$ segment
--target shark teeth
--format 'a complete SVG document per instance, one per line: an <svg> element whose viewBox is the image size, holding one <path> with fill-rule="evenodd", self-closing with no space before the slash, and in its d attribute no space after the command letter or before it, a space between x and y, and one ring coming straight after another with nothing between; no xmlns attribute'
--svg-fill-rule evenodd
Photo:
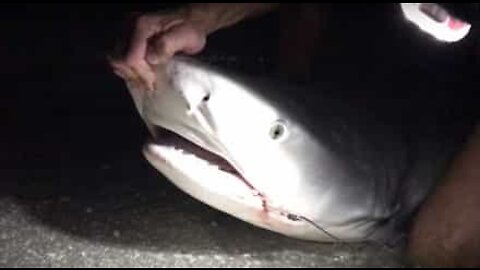
<svg viewBox="0 0 480 270"><path fill-rule="evenodd" d="M255 189L248 183L241 179L237 176L233 174L223 170L216 164L212 163L197 156L181 148L173 147L174 151L182 155L186 162L190 162L196 165L193 167L198 167L200 166L209 171L210 179L211 181L213 178L213 172L214 170L217 178L223 178L218 186L232 185L232 181L227 184L226 179L234 181L235 185L242 189L248 188L252 196L257 198L262 201L262 206L266 208L266 202L263 194L259 191ZM222 190L219 186L218 190ZM241 198L245 198L242 195Z"/></svg>
<svg viewBox="0 0 480 270"><path fill-rule="evenodd" d="M219 166L201 158L183 149L172 146L155 146L156 152L160 154L168 165L186 174L192 179L197 179L200 184L219 193L223 193L227 194L236 195L242 194L241 197L244 197L246 192L253 193L253 196L260 196L259 192L251 189L238 177L231 173L222 170Z"/></svg>
<svg viewBox="0 0 480 270"><path fill-rule="evenodd" d="M182 155L182 157L190 162L194 162L200 165L210 167L208 168L213 169L224 172L223 171L217 164L209 162L208 160L203 159L192 153L184 150L184 149L173 146L174 147L167 147L174 151Z"/></svg>

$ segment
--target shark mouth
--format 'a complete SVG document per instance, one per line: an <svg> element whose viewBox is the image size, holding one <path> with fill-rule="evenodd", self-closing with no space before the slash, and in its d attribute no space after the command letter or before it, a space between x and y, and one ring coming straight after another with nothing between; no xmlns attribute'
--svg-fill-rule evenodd
<svg viewBox="0 0 480 270"><path fill-rule="evenodd" d="M198 159L208 162L213 169L215 167L219 170L230 174L240 181L251 190L254 196L260 198L264 213L268 212L267 198L263 193L258 190L229 162L224 158L210 151L205 149L172 131L159 126L155 126L154 131L155 143L160 144L166 147L170 147L196 157Z"/></svg>
<svg viewBox="0 0 480 270"><path fill-rule="evenodd" d="M237 187L243 187L244 190L250 190L251 195L261 201L259 205L261 210L260 216L264 223L269 227L269 216L273 214L275 216L282 217L282 223L297 224L302 221L321 233L331 240L337 241L341 240L310 219L304 216L291 213L278 208L269 203L267 196L254 187L235 167L222 157L197 145L174 132L156 125L153 132L156 146L159 145L163 148L167 148L174 152L177 158L180 154L182 159L188 159L194 157L195 160L202 163L208 163L208 169L222 171L231 177L227 177L233 180ZM218 186L223 184L221 182L217 182ZM165 157L166 160L168 164L168 157ZM229 185L227 182L225 185Z"/></svg>

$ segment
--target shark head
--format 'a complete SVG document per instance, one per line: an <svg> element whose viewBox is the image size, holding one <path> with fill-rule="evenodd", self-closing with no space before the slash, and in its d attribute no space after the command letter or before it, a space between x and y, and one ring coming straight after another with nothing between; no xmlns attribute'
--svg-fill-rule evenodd
<svg viewBox="0 0 480 270"><path fill-rule="evenodd" d="M358 167L347 150L337 150L334 145L342 145L335 141L341 132L330 127L328 123L337 123L334 114L325 106L328 102L314 102L306 96L299 94L299 88L282 83L275 83L238 76L186 58L175 58L159 71L159 81L155 92L129 88L138 109L152 135L144 147L143 152L148 162L179 188L201 202L253 225L291 237L307 240L327 242L365 240L377 229L379 222L389 217L393 211L384 196L385 184ZM297 95L302 101L294 99L291 95Z"/></svg>

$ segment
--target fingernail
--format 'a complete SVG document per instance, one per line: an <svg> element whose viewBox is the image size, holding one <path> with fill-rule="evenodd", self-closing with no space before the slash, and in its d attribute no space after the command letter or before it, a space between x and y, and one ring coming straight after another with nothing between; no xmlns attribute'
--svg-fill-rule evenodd
<svg viewBox="0 0 480 270"><path fill-rule="evenodd" d="M114 74L115 74L119 77L125 79L126 77L124 73L118 69L113 69Z"/></svg>

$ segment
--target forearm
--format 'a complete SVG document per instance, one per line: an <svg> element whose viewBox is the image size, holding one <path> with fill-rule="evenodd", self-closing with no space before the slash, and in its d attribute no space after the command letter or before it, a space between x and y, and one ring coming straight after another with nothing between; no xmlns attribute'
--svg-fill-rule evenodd
<svg viewBox="0 0 480 270"><path fill-rule="evenodd" d="M446 177L421 209L416 219L410 236L409 253L415 259L429 267L480 267L480 213L477 209L480 205L480 126L476 131L471 137L465 148L456 159Z"/></svg>
<svg viewBox="0 0 480 270"><path fill-rule="evenodd" d="M267 13L278 7L279 3L196 3L190 5L187 9L190 17L192 21L198 22L207 35L223 28L228 27L243 20Z"/></svg>

